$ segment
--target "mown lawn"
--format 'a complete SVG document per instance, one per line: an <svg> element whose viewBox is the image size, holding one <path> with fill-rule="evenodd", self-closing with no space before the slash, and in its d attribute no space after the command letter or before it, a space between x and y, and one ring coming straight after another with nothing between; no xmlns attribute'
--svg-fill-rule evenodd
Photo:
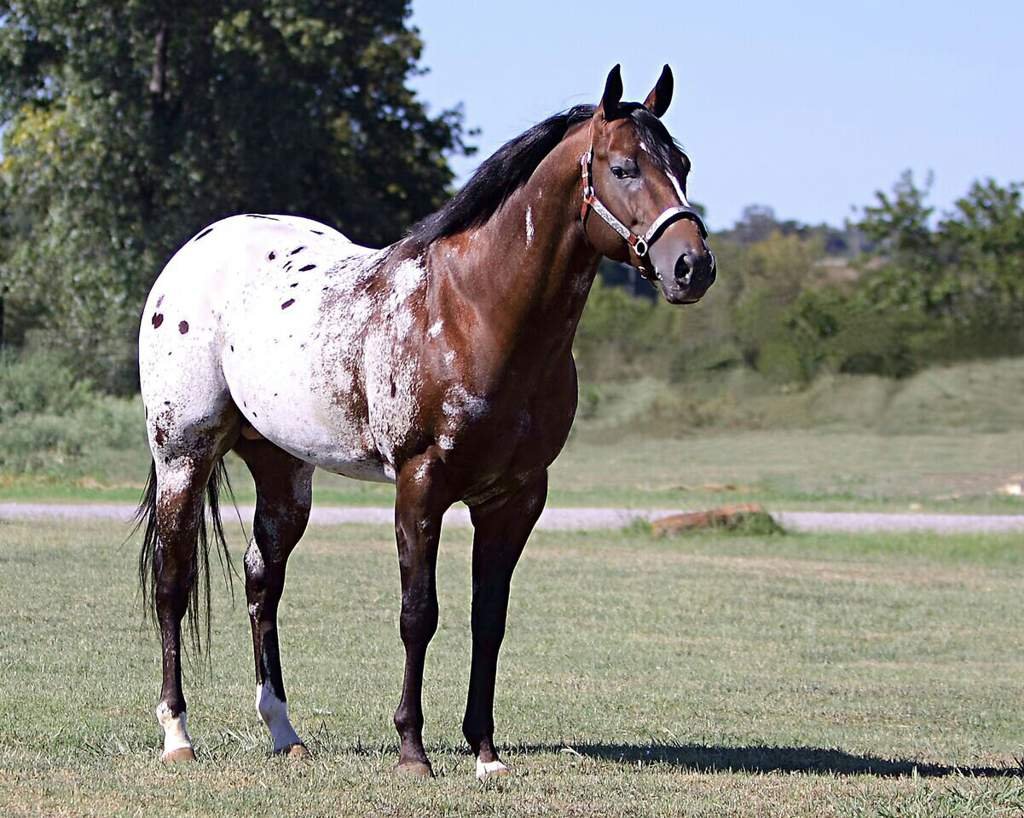
<svg viewBox="0 0 1024 818"><path fill-rule="evenodd" d="M267 741L253 709L250 646L244 604L217 593L211 677L196 670L186 690L201 763L169 770L157 762L159 731L152 714L159 687L158 644L149 626L141 627L133 577L134 543L120 547L124 532L107 524L0 523L0 599L0 815L792 815L1020 815L1024 808L1024 628L1024 546L1017 537L791 536L758 539L713 535L660 542L640 532L538 533L517 572L498 694L498 733L516 775L495 785L477 785L459 730L468 674L468 532L448 532L440 560L441 626L427 659L426 738L438 776L434 781L400 781L391 772L397 745L390 718L399 694L402 652L397 632L398 582L392 535L382 528L313 529L292 560L282 619L285 672L294 719L315 755L309 764L266 758Z"/></svg>
<svg viewBox="0 0 1024 818"><path fill-rule="evenodd" d="M884 435L869 431L783 430L761 431L697 431L680 438L585 434L572 440L551 468L551 505L694 509L735 502L760 502L775 510L931 510L952 513L1024 513L1022 499L999 494L1000 486L1024 479L1024 434L1020 432L982 432L962 430L913 435ZM148 454L142 445L127 452L103 451L91 460L91 472L83 476L57 471L43 475L0 476L0 501L105 502L137 502L148 468ZM316 503L336 505L391 505L395 494L392 485L360 482L318 471L315 485ZM239 501L251 503L254 496L252 481L240 460L232 454L226 460Z"/></svg>

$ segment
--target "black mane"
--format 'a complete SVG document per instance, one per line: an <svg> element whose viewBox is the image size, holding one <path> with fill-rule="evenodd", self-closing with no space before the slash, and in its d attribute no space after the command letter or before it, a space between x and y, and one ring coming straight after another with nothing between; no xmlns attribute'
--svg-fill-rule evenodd
<svg viewBox="0 0 1024 818"><path fill-rule="evenodd" d="M438 211L426 217L411 228L406 240L420 248L425 248L435 241L484 224L513 193L526 183L541 162L564 137L572 126L588 121L594 115L595 105L578 105L548 118L506 143L482 163L466 184ZM631 119L654 162L665 170L680 173L684 179L688 163L685 155L659 119L638 103L621 103L617 115Z"/></svg>

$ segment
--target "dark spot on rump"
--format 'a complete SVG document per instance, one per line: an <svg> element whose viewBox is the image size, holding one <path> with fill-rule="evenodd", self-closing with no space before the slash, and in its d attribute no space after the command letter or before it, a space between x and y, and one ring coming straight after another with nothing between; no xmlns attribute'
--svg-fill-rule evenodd
<svg viewBox="0 0 1024 818"><path fill-rule="evenodd" d="M203 231L195 237L194 241L198 241L211 233L214 228L210 227Z"/></svg>
<svg viewBox="0 0 1024 818"><path fill-rule="evenodd" d="M289 254L290 255L294 255L305 249L304 245L296 248L292 250Z"/></svg>
<svg viewBox="0 0 1024 818"><path fill-rule="evenodd" d="M390 394L393 399L396 395L396 385L394 381L392 379L390 387Z"/></svg>
<svg viewBox="0 0 1024 818"><path fill-rule="evenodd" d="M276 254L273 250L268 253L268 260L272 261L276 259Z"/></svg>
<svg viewBox="0 0 1024 818"><path fill-rule="evenodd" d="M230 345L230 351L233 352L235 351L235 349L233 345Z"/></svg>
<svg viewBox="0 0 1024 818"><path fill-rule="evenodd" d="M163 446L166 441L166 433L161 427L157 426L155 430L154 439L157 445Z"/></svg>
<svg viewBox="0 0 1024 818"><path fill-rule="evenodd" d="M324 235L324 232L319 230L313 229L311 229L311 232L318 235Z"/></svg>
<svg viewBox="0 0 1024 818"><path fill-rule="evenodd" d="M283 269L285 271L289 271L291 267L293 262L289 261L284 264Z"/></svg>
<svg viewBox="0 0 1024 818"><path fill-rule="evenodd" d="M283 303L282 302L281 309L286 309L295 303L295 299L288 299L288 300Z"/></svg>
<svg viewBox="0 0 1024 818"><path fill-rule="evenodd" d="M279 219L272 217L260 214L244 214L246 217L251 218L278 221Z"/></svg>
<svg viewBox="0 0 1024 818"><path fill-rule="evenodd" d="M323 293L324 292L328 291L329 287L328 286L324 286L322 289Z"/></svg>
<svg viewBox="0 0 1024 818"><path fill-rule="evenodd" d="M294 288L298 286L298 282L295 282L290 285L289 284L290 288Z"/></svg>
<svg viewBox="0 0 1024 818"><path fill-rule="evenodd" d="M183 320L179 323L178 327L179 333L183 335L188 333L189 329L189 325L188 322Z"/></svg>
<svg viewBox="0 0 1024 818"><path fill-rule="evenodd" d="M163 322L164 318L163 313L154 313L152 320L152 324L154 328L159 328Z"/></svg>
<svg viewBox="0 0 1024 818"><path fill-rule="evenodd" d="M311 270L315 268L317 266L314 264L309 264L299 268L299 272L303 272Z"/></svg>
<svg viewBox="0 0 1024 818"><path fill-rule="evenodd" d="M164 299L164 295L160 295L157 300L156 305L157 309L161 306Z"/></svg>

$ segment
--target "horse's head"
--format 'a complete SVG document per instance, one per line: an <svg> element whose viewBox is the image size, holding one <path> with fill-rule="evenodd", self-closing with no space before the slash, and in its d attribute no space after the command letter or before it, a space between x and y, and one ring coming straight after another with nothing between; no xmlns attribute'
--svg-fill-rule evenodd
<svg viewBox="0 0 1024 818"><path fill-rule="evenodd" d="M700 299L716 278L715 258L705 241L707 232L700 215L688 202L685 191L690 162L660 120L671 100L674 80L667 64L644 104L621 102L623 87L618 64L609 73L600 105L596 109L590 124L590 148L581 158L584 230L595 249L609 258L631 264L650 280L657 279L668 302L676 304L692 303Z"/></svg>

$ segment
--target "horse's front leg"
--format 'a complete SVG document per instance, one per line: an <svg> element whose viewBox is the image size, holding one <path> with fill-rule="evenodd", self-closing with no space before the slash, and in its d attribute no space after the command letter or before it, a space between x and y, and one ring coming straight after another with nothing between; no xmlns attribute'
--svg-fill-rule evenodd
<svg viewBox="0 0 1024 818"><path fill-rule="evenodd" d="M436 590L436 561L442 516L452 502L442 460L429 452L406 462L398 476L396 503L396 532L402 587L400 630L406 654L402 696L393 720L400 737L400 755L397 768L400 772L430 777L433 773L422 742L423 715L421 698L424 664L427 647L436 630L438 619L438 606Z"/></svg>
<svg viewBox="0 0 1024 818"><path fill-rule="evenodd" d="M482 781L490 776L507 774L508 770L498 757L494 745L493 705L498 654L504 636L511 577L528 538L544 506L547 492L547 471L541 473L514 494L503 496L471 510L475 529L472 568L472 665L463 731L476 757L476 777Z"/></svg>

